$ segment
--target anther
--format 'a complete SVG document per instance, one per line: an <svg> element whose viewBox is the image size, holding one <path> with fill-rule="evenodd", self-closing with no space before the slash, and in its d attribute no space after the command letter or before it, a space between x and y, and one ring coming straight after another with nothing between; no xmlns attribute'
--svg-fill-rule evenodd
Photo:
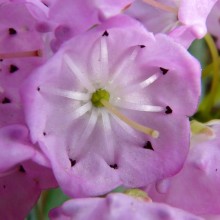
<svg viewBox="0 0 220 220"><path fill-rule="evenodd" d="M43 132L43 135L46 136L48 134L45 132Z"/></svg>
<svg viewBox="0 0 220 220"><path fill-rule="evenodd" d="M154 150L150 141L147 141L143 147L143 148L151 150L155 151Z"/></svg>
<svg viewBox="0 0 220 220"><path fill-rule="evenodd" d="M101 35L103 36L107 36L105 37L109 36L109 33L107 31L103 31L105 32Z"/></svg>
<svg viewBox="0 0 220 220"><path fill-rule="evenodd" d="M159 136L159 132L156 130L149 128L138 123L128 118L120 112L113 106L107 101L105 99L101 99L100 101L102 104L108 111L116 116L124 122L133 128L141 132L151 136L154 138L158 138Z"/></svg>
<svg viewBox="0 0 220 220"><path fill-rule="evenodd" d="M1 54L0 52L0 59L18 58L33 57L38 57L42 56L42 51L40 50L34 50L32 51L17 52L11 53L3 53Z"/></svg>
<svg viewBox="0 0 220 220"><path fill-rule="evenodd" d="M9 35L16 35L17 33L17 31L13 28L9 28L8 31Z"/></svg>
<svg viewBox="0 0 220 220"><path fill-rule="evenodd" d="M19 171L23 173L27 173L26 172L23 166L21 164L19 167Z"/></svg>
<svg viewBox="0 0 220 220"><path fill-rule="evenodd" d="M165 113L167 114L171 114L173 112L171 108L168 106L166 106L166 110Z"/></svg>
<svg viewBox="0 0 220 220"><path fill-rule="evenodd" d="M116 164L111 165L109 166L114 169L118 169L118 165Z"/></svg>
<svg viewBox="0 0 220 220"><path fill-rule="evenodd" d="M7 104L11 103L11 100L9 98L5 97L2 101L2 104Z"/></svg>
<svg viewBox="0 0 220 220"><path fill-rule="evenodd" d="M9 68L9 72L12 73L16 72L16 71L20 69L16 66L12 64L11 64Z"/></svg>
<svg viewBox="0 0 220 220"><path fill-rule="evenodd" d="M37 87L37 91L40 91L40 87Z"/></svg>
<svg viewBox="0 0 220 220"><path fill-rule="evenodd" d="M71 160L73 159L69 158L71 165L71 167L75 166L76 162L76 160Z"/></svg>
<svg viewBox="0 0 220 220"><path fill-rule="evenodd" d="M170 70L160 67L160 69L163 75L164 75Z"/></svg>
<svg viewBox="0 0 220 220"><path fill-rule="evenodd" d="M139 45L141 49L142 48L145 48L147 46L143 45Z"/></svg>

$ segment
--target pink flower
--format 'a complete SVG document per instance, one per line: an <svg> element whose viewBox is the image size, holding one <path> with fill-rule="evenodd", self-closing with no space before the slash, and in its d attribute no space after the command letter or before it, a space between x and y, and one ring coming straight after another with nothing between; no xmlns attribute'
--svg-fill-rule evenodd
<svg viewBox="0 0 220 220"><path fill-rule="evenodd" d="M219 208L220 200L219 196L220 190L219 186L220 184L220 172L219 174L220 164L219 156L220 150L220 124L218 120L217 122L208 123L208 126L200 133L193 135L191 139L191 148L189 154L182 170L175 176L162 181L162 182L157 184L157 188L150 189L150 195L154 201L164 202L170 205L201 215L214 215L220 213L220 206Z"/></svg>
<svg viewBox="0 0 220 220"><path fill-rule="evenodd" d="M200 67L197 61L183 48L164 35L153 36L131 19L122 16L110 20L102 26L91 30L86 33L74 38L65 44L62 49L43 66L34 73L24 85L23 90L26 120L30 131L33 143L39 143L42 150L50 160L55 175L60 185L67 194L76 196L95 195L105 193L120 185L128 187L140 187L175 173L181 168L188 152L189 132L189 122L187 116L192 115L196 109L200 92Z"/></svg>
<svg viewBox="0 0 220 220"><path fill-rule="evenodd" d="M133 0L122 0L118 1L104 0L83 0L85 1L77 0L65 0L65 3L61 0L48 1L42 2L38 0L26 0L28 8L32 14L39 22L36 27L38 31L47 33L47 38L49 38L50 44L53 51L57 51L64 42L70 39L70 38L88 30L93 27L100 24L105 20L116 15L120 14Z"/></svg>
<svg viewBox="0 0 220 220"><path fill-rule="evenodd" d="M147 29L155 33L166 33L173 37L176 41L187 47L191 44L192 41L198 38L202 38L206 34L207 30L206 25L206 19L213 6L217 0L174 0L176 1L168 0L136 0L128 10L126 13L131 16L135 18L144 24Z"/></svg>
<svg viewBox="0 0 220 220"><path fill-rule="evenodd" d="M39 151L37 147L31 144L28 139L28 131L23 125L11 125L0 128L0 180L0 219L24 219L38 199L42 190L57 186L57 183L50 168L50 165L46 157Z"/></svg>
<svg viewBox="0 0 220 220"><path fill-rule="evenodd" d="M50 216L51 220L65 220L69 219L80 220L97 220L95 219L104 220L119 220L123 219L130 220L177 220L202 220L202 218L195 216L191 214L164 204L154 203L148 203L142 200L133 197L118 193L112 193L114 194L109 194L104 198L96 198L74 199L70 200L64 203L62 206L55 209L50 212Z"/></svg>

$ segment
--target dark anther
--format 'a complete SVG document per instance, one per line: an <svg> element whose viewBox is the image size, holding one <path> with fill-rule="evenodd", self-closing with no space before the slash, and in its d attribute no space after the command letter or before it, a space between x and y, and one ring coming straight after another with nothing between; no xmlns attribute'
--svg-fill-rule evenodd
<svg viewBox="0 0 220 220"><path fill-rule="evenodd" d="M11 28L8 29L9 35L16 35L17 33L17 31L15 29Z"/></svg>
<svg viewBox="0 0 220 220"><path fill-rule="evenodd" d="M71 165L71 167L75 166L76 162L76 160L71 160L73 159L69 158Z"/></svg>
<svg viewBox="0 0 220 220"><path fill-rule="evenodd" d="M110 34L106 31L103 31L105 32L101 35L104 36L108 36Z"/></svg>
<svg viewBox="0 0 220 220"><path fill-rule="evenodd" d="M7 104L11 103L11 100L9 98L5 97L2 101L2 104Z"/></svg>
<svg viewBox="0 0 220 220"><path fill-rule="evenodd" d="M46 132L43 132L43 135L46 136L47 135Z"/></svg>
<svg viewBox="0 0 220 220"><path fill-rule="evenodd" d="M147 141L144 146L143 148L151 150L155 151L154 150L150 141Z"/></svg>
<svg viewBox="0 0 220 220"><path fill-rule="evenodd" d="M219 169L214 170L217 172L218 170Z"/></svg>
<svg viewBox="0 0 220 220"><path fill-rule="evenodd" d="M160 67L160 69L163 75L164 75L170 70Z"/></svg>
<svg viewBox="0 0 220 220"><path fill-rule="evenodd" d="M116 164L111 165L109 166L114 169L118 169L118 165Z"/></svg>
<svg viewBox="0 0 220 220"><path fill-rule="evenodd" d="M168 106L166 106L166 110L165 113L167 114L171 114L173 112L171 108Z"/></svg>
<svg viewBox="0 0 220 220"><path fill-rule="evenodd" d="M20 164L19 170L20 172L25 173L26 173L26 172L23 166L21 165Z"/></svg>
<svg viewBox="0 0 220 220"><path fill-rule="evenodd" d="M44 3L46 2L41 2L47 7L49 7L48 4Z"/></svg>
<svg viewBox="0 0 220 220"><path fill-rule="evenodd" d="M37 87L37 91L40 91L40 87Z"/></svg>
<svg viewBox="0 0 220 220"><path fill-rule="evenodd" d="M142 48L145 48L147 46L143 45L139 45L141 49Z"/></svg>
<svg viewBox="0 0 220 220"><path fill-rule="evenodd" d="M20 69L16 66L12 64L11 64L9 68L9 72L12 73L16 72L16 71Z"/></svg>
<svg viewBox="0 0 220 220"><path fill-rule="evenodd" d="M6 187L6 185L3 185L4 190Z"/></svg>
<svg viewBox="0 0 220 220"><path fill-rule="evenodd" d="M4 61L2 60L4 59L0 59L0 62Z"/></svg>

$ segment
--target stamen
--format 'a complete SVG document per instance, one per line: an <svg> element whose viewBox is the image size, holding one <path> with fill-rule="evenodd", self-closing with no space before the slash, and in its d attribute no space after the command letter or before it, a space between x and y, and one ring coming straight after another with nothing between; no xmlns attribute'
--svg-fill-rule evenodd
<svg viewBox="0 0 220 220"><path fill-rule="evenodd" d="M178 13L178 9L164 4L160 2L158 2L154 0L144 0L142 1L156 8L169 12L176 14Z"/></svg>
<svg viewBox="0 0 220 220"><path fill-rule="evenodd" d="M84 131L81 136L83 139L83 140L87 140L90 136L92 132L93 131L97 121L98 117L97 111L93 110L90 117L87 125Z"/></svg>
<svg viewBox="0 0 220 220"><path fill-rule="evenodd" d="M141 132L151 136L154 138L158 138L159 136L159 132L150 128L144 126L128 118L117 110L114 106L113 106L107 101L103 99L102 98L101 102L106 109L111 113L115 115L127 124L133 128Z"/></svg>
<svg viewBox="0 0 220 220"><path fill-rule="evenodd" d="M114 154L113 139L108 137L112 137L112 131L109 115L105 110L100 110L101 112L103 125L105 140L106 152L106 156L107 154L109 159L111 162L114 158Z"/></svg>
<svg viewBox="0 0 220 220"><path fill-rule="evenodd" d="M135 47L132 52L128 57L127 59L124 59L116 70L111 80L110 81L110 82L114 82L117 78L119 75L123 73L124 68L128 68L129 67L132 62L133 64L133 62L137 56L139 51L142 48L138 47Z"/></svg>
<svg viewBox="0 0 220 220"><path fill-rule="evenodd" d="M11 100L9 98L5 97L2 101L1 103L3 104L7 104L11 103Z"/></svg>
<svg viewBox="0 0 220 220"><path fill-rule="evenodd" d="M156 73L154 74L145 80L140 83L139 84L139 85L142 89L145 88L154 82L159 78L160 74L161 73Z"/></svg>
<svg viewBox="0 0 220 220"><path fill-rule="evenodd" d="M101 38L100 49L100 59L101 71L99 75L103 78L104 76L106 79L109 70L108 63L108 50L107 39L104 34L103 38L102 36Z"/></svg>
<svg viewBox="0 0 220 220"><path fill-rule="evenodd" d="M0 93L3 93L4 91L4 90L0 85Z"/></svg>
<svg viewBox="0 0 220 220"><path fill-rule="evenodd" d="M95 89L89 81L85 76L75 64L72 59L71 59L69 55L65 54L64 56L64 60L72 72L84 86L84 87L90 91L94 91Z"/></svg>
<svg viewBox="0 0 220 220"><path fill-rule="evenodd" d="M34 57L38 57L42 56L42 51L40 50L34 50L32 51L17 52L11 53L0 53L0 59L18 58Z"/></svg>
<svg viewBox="0 0 220 220"><path fill-rule="evenodd" d="M145 105L143 104L134 103L121 100L118 102L114 103L114 105L119 107L121 108L133 110L139 111L152 112L163 112L164 110L164 108L160 106Z"/></svg>
<svg viewBox="0 0 220 220"><path fill-rule="evenodd" d="M112 116L116 121L124 130L126 132L127 132L128 135L133 137L136 141L139 141L139 137L134 133L134 129L131 128L128 124L121 120L116 116L113 114Z"/></svg>
<svg viewBox="0 0 220 220"><path fill-rule="evenodd" d="M40 91L50 94L63 97L75 100L84 101L88 101L90 98L90 94L86 93L76 92L72 91L64 90L57 88L48 87L44 86L41 86L40 89Z"/></svg>
<svg viewBox="0 0 220 220"><path fill-rule="evenodd" d="M18 167L14 167L16 168L3 172L0 173L0 178L3 177L10 175L18 171Z"/></svg>
<svg viewBox="0 0 220 220"><path fill-rule="evenodd" d="M9 68L9 72L12 73L13 73L19 70L19 68L15 65L11 64Z"/></svg>
<svg viewBox="0 0 220 220"><path fill-rule="evenodd" d="M73 116L72 120L75 119L76 119L82 116L87 112L90 110L91 110L92 106L93 105L89 102L84 105L79 107L80 108L75 109L75 111L73 113L72 118Z"/></svg>

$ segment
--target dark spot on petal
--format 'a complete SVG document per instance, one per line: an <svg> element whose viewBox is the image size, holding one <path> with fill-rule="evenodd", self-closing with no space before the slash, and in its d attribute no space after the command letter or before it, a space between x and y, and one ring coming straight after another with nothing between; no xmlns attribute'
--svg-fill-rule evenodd
<svg viewBox="0 0 220 220"><path fill-rule="evenodd" d="M17 33L17 31L15 29L11 28L9 28L8 31L9 35L16 35Z"/></svg>
<svg viewBox="0 0 220 220"><path fill-rule="evenodd" d="M73 159L69 158L71 165L71 167L75 166L76 162L76 160L71 160Z"/></svg>
<svg viewBox="0 0 220 220"><path fill-rule="evenodd" d="M160 67L160 69L163 75L164 75L170 70Z"/></svg>
<svg viewBox="0 0 220 220"><path fill-rule="evenodd" d="M107 36L105 37L109 36L109 34L106 30L102 35L103 36Z"/></svg>
<svg viewBox="0 0 220 220"><path fill-rule="evenodd" d="M143 45L139 45L141 49L142 48L145 48L147 46Z"/></svg>
<svg viewBox="0 0 220 220"><path fill-rule="evenodd" d="M6 185L3 185L4 190L6 187Z"/></svg>
<svg viewBox="0 0 220 220"><path fill-rule="evenodd" d="M166 110L165 113L167 114L171 114L173 112L171 108L168 106L166 106Z"/></svg>
<svg viewBox="0 0 220 220"><path fill-rule="evenodd" d="M4 61L2 60L4 59L0 59L0 62Z"/></svg>
<svg viewBox="0 0 220 220"><path fill-rule="evenodd" d="M40 87L37 87L37 91L40 91Z"/></svg>
<svg viewBox="0 0 220 220"><path fill-rule="evenodd" d="M16 66L12 64L11 64L9 68L9 72L12 73L16 72L16 71L20 69Z"/></svg>
<svg viewBox="0 0 220 220"><path fill-rule="evenodd" d="M20 164L19 171L19 172L26 173L26 172L23 166L21 165Z"/></svg>
<svg viewBox="0 0 220 220"><path fill-rule="evenodd" d="M118 165L116 164L111 165L109 166L114 169L118 169Z"/></svg>
<svg viewBox="0 0 220 220"><path fill-rule="evenodd" d="M219 169L214 170L217 172L218 170Z"/></svg>
<svg viewBox="0 0 220 220"><path fill-rule="evenodd" d="M7 104L11 103L11 100L9 98L5 97L2 101L2 104Z"/></svg>
<svg viewBox="0 0 220 220"><path fill-rule="evenodd" d="M155 151L154 150L150 141L147 141L143 147L143 148L151 150Z"/></svg>
<svg viewBox="0 0 220 220"><path fill-rule="evenodd" d="M48 134L45 132L43 132L43 135L46 136Z"/></svg>

